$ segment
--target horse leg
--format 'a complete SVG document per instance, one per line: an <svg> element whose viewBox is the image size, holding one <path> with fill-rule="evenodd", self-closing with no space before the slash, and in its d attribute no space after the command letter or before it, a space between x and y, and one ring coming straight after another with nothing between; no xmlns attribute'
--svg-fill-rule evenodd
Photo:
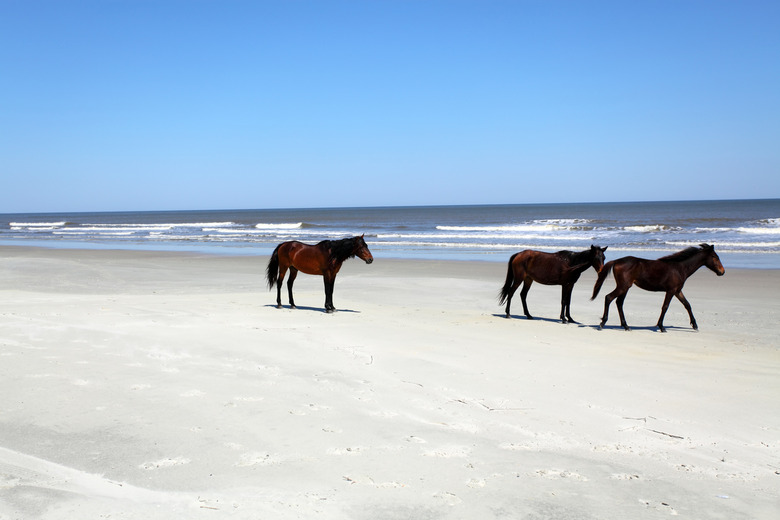
<svg viewBox="0 0 780 520"><path fill-rule="evenodd" d="M331 278L330 276L325 275L324 278L325 293L326 297L325 304L325 309L327 313L331 313L335 311L335 307L333 303L333 292L335 280L335 277Z"/></svg>
<svg viewBox="0 0 780 520"><path fill-rule="evenodd" d="M617 288L605 296L605 300L604 311L600 324L598 328L603 329L607 323L609 311L609 307L612 302L616 297L619 291Z"/></svg>
<svg viewBox="0 0 780 520"><path fill-rule="evenodd" d="M533 282L533 280L527 277L524 281L523 287L521 291L521 299L525 316L530 320L535 319L530 314L528 310L526 298L527 295Z"/></svg>
<svg viewBox="0 0 780 520"><path fill-rule="evenodd" d="M512 298L517 289L522 282L520 281L515 281L511 287L507 297L506 314L506 318L511 318L510 311L510 307Z"/></svg>
<svg viewBox="0 0 780 520"><path fill-rule="evenodd" d="M295 309L296 307L293 296L293 285L299 271L295 267L290 267L290 275L287 284L289 300L291 309Z"/></svg>
<svg viewBox="0 0 780 520"><path fill-rule="evenodd" d="M626 321L623 310L623 303L627 295L627 291L619 295L616 299L616 304L618 311L620 319L621 325L627 331L631 330Z"/></svg>
<svg viewBox="0 0 780 520"><path fill-rule="evenodd" d="M570 314L570 304L573 285L564 285L562 289L562 293L561 312L560 318L563 323L576 323L573 319Z"/></svg>
<svg viewBox="0 0 780 520"><path fill-rule="evenodd" d="M667 332L663 325L663 320L668 309L673 293L671 292L666 292L665 295L661 310L661 313L658 320L657 326L660 332Z"/></svg>
<svg viewBox="0 0 780 520"><path fill-rule="evenodd" d="M287 267L280 264L279 271L279 275L277 279L277 308L282 308L281 295L281 289L283 282L287 269Z"/></svg>
<svg viewBox="0 0 780 520"><path fill-rule="evenodd" d="M678 299L683 305L687 311L689 315L691 324L694 330L698 330L697 324L693 314L691 306L681 291L680 291L675 295Z"/></svg>

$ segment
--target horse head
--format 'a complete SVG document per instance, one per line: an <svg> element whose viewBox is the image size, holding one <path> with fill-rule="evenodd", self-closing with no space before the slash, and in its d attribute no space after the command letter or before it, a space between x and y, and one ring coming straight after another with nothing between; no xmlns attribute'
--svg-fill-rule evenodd
<svg viewBox="0 0 780 520"><path fill-rule="evenodd" d="M601 248L595 245L591 245L591 265L597 272L601 271L604 265L605 261L605 256L604 254L608 247L608 246Z"/></svg>
<svg viewBox="0 0 780 520"><path fill-rule="evenodd" d="M373 261L373 257L364 239L364 234L359 237L356 237L356 250L355 255L366 262L366 264L371 264Z"/></svg>
<svg viewBox="0 0 780 520"><path fill-rule="evenodd" d="M725 275L725 269L722 264L717 254L714 249L714 245L710 245L705 243L700 244L701 249L705 254L704 265L714 272L719 276Z"/></svg>

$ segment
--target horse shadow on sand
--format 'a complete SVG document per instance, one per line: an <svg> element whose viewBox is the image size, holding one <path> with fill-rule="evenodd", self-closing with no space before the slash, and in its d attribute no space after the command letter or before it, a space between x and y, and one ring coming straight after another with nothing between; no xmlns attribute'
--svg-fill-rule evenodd
<svg viewBox="0 0 780 520"><path fill-rule="evenodd" d="M281 307L284 309L294 311L306 311L324 313L328 314L339 313L360 313L361 311L350 309L336 309L329 311L322 307L306 306L300 305L296 305L296 307L291 309L290 307ZM275 304L269 304L264 306L268 308L279 309Z"/></svg>

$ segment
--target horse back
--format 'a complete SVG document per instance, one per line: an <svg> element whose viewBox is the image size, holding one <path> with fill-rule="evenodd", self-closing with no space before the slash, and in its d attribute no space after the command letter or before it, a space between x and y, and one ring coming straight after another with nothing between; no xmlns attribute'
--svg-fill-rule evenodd
<svg viewBox="0 0 780 520"><path fill-rule="evenodd" d="M562 284L567 277L571 275L569 268L570 267L568 258L558 253L550 253L532 250L524 250L517 254L513 261L513 265L516 278L524 278L529 277L535 281L542 284L551 285Z"/></svg>
<svg viewBox="0 0 780 520"><path fill-rule="evenodd" d="M614 265L613 272L617 283L634 284L647 291L675 291L682 288L685 278L675 264L671 264L663 261L646 259L628 256L617 260Z"/></svg>
<svg viewBox="0 0 780 520"><path fill-rule="evenodd" d="M322 251L320 244L314 245L310 245L297 241L290 241L284 243L279 246L279 260L281 264L292 267L306 274L315 275L322 275L327 267L327 253Z"/></svg>

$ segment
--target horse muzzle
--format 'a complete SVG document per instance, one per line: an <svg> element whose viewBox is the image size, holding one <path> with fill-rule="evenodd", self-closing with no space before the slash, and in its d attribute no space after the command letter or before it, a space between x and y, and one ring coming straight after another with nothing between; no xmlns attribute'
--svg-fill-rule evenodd
<svg viewBox="0 0 780 520"><path fill-rule="evenodd" d="M366 264L371 264L373 262L373 258L367 258L369 259L365 259Z"/></svg>

